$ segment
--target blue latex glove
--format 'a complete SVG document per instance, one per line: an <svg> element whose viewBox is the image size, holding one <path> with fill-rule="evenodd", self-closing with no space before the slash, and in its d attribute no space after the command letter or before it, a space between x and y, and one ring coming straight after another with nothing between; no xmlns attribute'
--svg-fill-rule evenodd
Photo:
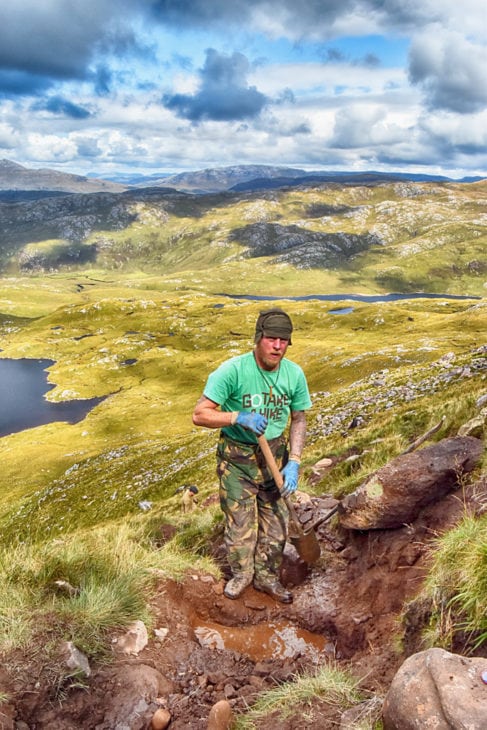
<svg viewBox="0 0 487 730"><path fill-rule="evenodd" d="M299 463L290 459L281 472L284 479L283 487L281 489L281 495L286 498L296 491L298 483L299 469Z"/></svg>
<svg viewBox="0 0 487 730"><path fill-rule="evenodd" d="M268 421L266 417L259 413L242 411L239 412L235 423L246 429L253 431L258 436L264 434Z"/></svg>

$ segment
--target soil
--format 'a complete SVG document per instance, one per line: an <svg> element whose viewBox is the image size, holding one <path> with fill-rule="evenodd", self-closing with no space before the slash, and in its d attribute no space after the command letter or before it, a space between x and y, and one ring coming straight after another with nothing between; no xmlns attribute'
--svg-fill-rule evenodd
<svg viewBox="0 0 487 730"><path fill-rule="evenodd" d="M171 715L170 730L206 730L211 707L219 700L228 700L235 715L249 707L260 693L330 660L353 675L364 694L382 700L394 675L406 657L421 649L421 634L429 615L429 607L411 603L423 584L435 538L452 527L468 512L481 513L487 506L487 483L477 483L451 494L424 509L416 521L399 529L356 532L343 530L335 516L315 530L321 546L321 557L312 567L303 562L292 544L286 546L281 580L294 592L293 604L282 604L249 586L239 600L228 600L223 594L224 581L215 581L211 576L191 573L180 583L161 579L152 603L156 629L168 631L151 632L147 645L137 654L125 654L117 637L113 639L113 656L110 662L92 666L85 686L54 686L43 661L43 646L25 656L18 654L5 658L0 669L0 690L10 698L0 708L0 728L22 730L137 730L151 727L151 721L157 709L166 708ZM285 720L271 716L256 726L262 730L326 729L340 727L340 713L318 697L305 707L296 707L295 715ZM332 508L334 500L326 497L302 500L296 507L302 521L312 522ZM215 544L214 551L225 572L222 544Z"/></svg>

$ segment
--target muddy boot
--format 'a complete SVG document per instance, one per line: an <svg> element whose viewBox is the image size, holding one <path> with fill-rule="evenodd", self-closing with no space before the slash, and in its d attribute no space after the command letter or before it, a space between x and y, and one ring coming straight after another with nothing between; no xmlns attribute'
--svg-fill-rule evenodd
<svg viewBox="0 0 487 730"><path fill-rule="evenodd" d="M236 599L242 594L246 587L250 585L252 581L253 575L243 574L239 574L235 576L226 583L224 590L224 595L231 599Z"/></svg>
<svg viewBox="0 0 487 730"><path fill-rule="evenodd" d="M258 579L254 579L254 588L259 591L264 592L271 596L276 600L283 603L291 603L293 600L293 594L282 585L277 578L271 577L262 577Z"/></svg>

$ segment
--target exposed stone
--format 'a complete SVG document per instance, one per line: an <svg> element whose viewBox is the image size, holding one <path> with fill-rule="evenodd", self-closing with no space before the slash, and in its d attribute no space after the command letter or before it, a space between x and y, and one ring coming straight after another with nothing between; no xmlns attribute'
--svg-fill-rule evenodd
<svg viewBox="0 0 487 730"><path fill-rule="evenodd" d="M72 642L68 641L63 644L61 649L64 660L68 668L74 672L83 674L88 678L91 674L91 669L87 657L80 651L76 647Z"/></svg>
<svg viewBox="0 0 487 730"><path fill-rule="evenodd" d="M476 417L471 419L466 423L461 426L458 431L458 436L470 436L475 437L481 439L484 437L485 430L486 420L485 416L480 415Z"/></svg>
<svg viewBox="0 0 487 730"><path fill-rule="evenodd" d="M406 660L393 679L385 699L383 709L383 720L384 730L417 730L421 728L433 728L441 730L486 730L487 685L482 681L482 672L487 670L487 658L468 658L450 653L440 648L433 648L413 655Z"/></svg>
<svg viewBox="0 0 487 730"><path fill-rule="evenodd" d="M229 730L233 721L233 712L230 703L226 700L221 700L212 707L209 714L208 721L207 730Z"/></svg>
<svg viewBox="0 0 487 730"><path fill-rule="evenodd" d="M110 707L104 718L107 727L117 730L146 730L153 718L154 712L154 704L160 696L167 697L173 690L173 685L158 671L152 667L140 663L132 665L127 665L121 668L118 677L117 685L111 698Z"/></svg>
<svg viewBox="0 0 487 730"><path fill-rule="evenodd" d="M481 440L469 436L461 437L445 438L437 443L412 453L400 455L374 473L353 493L343 499L339 508L341 526L346 528L363 530L370 529L396 528L414 521L422 508L434 501L439 500L458 486L460 478L474 468L479 461L484 447Z"/></svg>
<svg viewBox="0 0 487 730"><path fill-rule="evenodd" d="M118 646L122 649L125 654L137 655L144 649L148 642L148 635L146 627L142 621L139 620L132 623L129 627L125 635L119 638L117 641Z"/></svg>
<svg viewBox="0 0 487 730"><path fill-rule="evenodd" d="M166 730L171 721L171 715L168 710L163 708L159 708L154 714L151 721L151 730Z"/></svg>

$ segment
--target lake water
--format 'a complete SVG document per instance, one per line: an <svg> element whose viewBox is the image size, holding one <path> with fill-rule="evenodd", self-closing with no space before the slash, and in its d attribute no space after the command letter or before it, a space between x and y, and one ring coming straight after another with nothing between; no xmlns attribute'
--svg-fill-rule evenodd
<svg viewBox="0 0 487 730"><path fill-rule="evenodd" d="M75 400L59 403L50 403L43 396L55 386L47 382L46 368L52 365L53 361L45 359L0 359L0 437L30 428L57 421L75 423L83 419L88 412L104 398L98 398L79 400Z"/></svg>
<svg viewBox="0 0 487 730"><path fill-rule="evenodd" d="M294 296L245 295L247 294L236 295L221 293L216 296L225 296L234 299L242 299L254 301L272 301L279 300L302 301L318 300L321 301L340 301L347 300L358 301L366 303L383 302L387 302L416 299L439 299L462 300L478 300L482 298L478 296L453 295L418 293L395 293L375 295L345 294L337 294L323 295L319 294Z"/></svg>

